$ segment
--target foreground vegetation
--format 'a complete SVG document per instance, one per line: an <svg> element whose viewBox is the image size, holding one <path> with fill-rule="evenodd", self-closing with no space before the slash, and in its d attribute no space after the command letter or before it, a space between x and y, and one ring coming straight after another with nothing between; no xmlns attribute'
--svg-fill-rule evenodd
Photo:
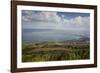
<svg viewBox="0 0 100 73"><path fill-rule="evenodd" d="M76 41L72 41L58 42L42 42L27 44L23 44L22 55L22 62L34 62L49 61L53 61L68 60L76 60L89 59L89 53L90 55L89 46L89 42L85 41L78 41L74 40Z"/></svg>

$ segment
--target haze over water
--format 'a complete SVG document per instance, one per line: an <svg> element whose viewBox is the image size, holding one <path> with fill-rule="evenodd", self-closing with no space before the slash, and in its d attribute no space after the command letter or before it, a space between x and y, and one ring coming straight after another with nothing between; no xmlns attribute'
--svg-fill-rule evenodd
<svg viewBox="0 0 100 73"><path fill-rule="evenodd" d="M36 42L51 41L59 41L74 40L80 39L82 37L89 37L90 33L90 14L88 13L78 13L72 12L74 13L70 12L50 12L42 11L26 10L22 10L22 38L23 42Z"/></svg>

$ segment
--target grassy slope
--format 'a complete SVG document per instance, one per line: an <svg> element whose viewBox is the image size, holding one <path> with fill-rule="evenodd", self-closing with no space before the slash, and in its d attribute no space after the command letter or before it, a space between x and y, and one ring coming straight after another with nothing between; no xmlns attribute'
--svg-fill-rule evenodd
<svg viewBox="0 0 100 73"><path fill-rule="evenodd" d="M72 41L72 43L68 42L67 43L61 42L58 43L54 42L45 42L43 43L37 43L27 44L23 44L22 55L22 61L25 62L32 62L47 61L52 61L67 60L74 60L85 59L89 59L89 43L83 42L74 43L76 42L73 43Z"/></svg>

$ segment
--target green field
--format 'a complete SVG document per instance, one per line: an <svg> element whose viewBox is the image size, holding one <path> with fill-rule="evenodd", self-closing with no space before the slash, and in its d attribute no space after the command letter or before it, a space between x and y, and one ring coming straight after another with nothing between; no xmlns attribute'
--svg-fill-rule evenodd
<svg viewBox="0 0 100 73"><path fill-rule="evenodd" d="M22 62L34 62L49 61L54 61L69 60L78 60L89 59L90 57L90 49L89 42L85 41L67 41L65 42L44 42L30 43L31 44L24 43L22 46Z"/></svg>

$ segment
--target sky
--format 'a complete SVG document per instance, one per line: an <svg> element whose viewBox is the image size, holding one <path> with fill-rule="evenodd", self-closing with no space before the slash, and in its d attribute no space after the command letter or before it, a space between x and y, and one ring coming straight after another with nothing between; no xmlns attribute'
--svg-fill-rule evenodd
<svg viewBox="0 0 100 73"><path fill-rule="evenodd" d="M45 11L41 11L27 10L22 10L22 28L25 29L45 29L60 30L75 30L79 31L80 30L84 30L89 31L90 27L90 14L88 13L83 13L69 12L59 12Z"/></svg>

